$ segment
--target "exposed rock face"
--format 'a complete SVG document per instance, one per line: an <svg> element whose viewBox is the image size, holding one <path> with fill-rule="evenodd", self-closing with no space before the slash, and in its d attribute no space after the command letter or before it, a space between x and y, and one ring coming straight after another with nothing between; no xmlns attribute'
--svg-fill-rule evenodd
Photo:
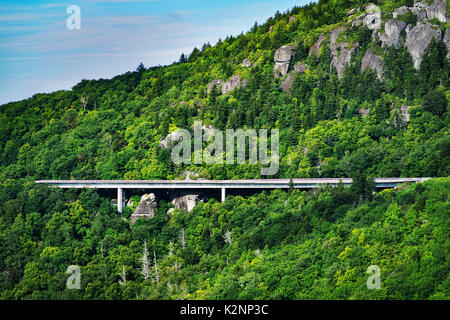
<svg viewBox="0 0 450 320"><path fill-rule="evenodd" d="M307 65L300 62L296 63L298 64L295 64L294 68L294 72L303 73L307 70Z"/></svg>
<svg viewBox="0 0 450 320"><path fill-rule="evenodd" d="M412 13L416 15L418 21L420 22L424 22L426 19L426 13L425 9L427 6L427 4L422 2L419 2L414 4L414 7L408 9L412 12Z"/></svg>
<svg viewBox="0 0 450 320"><path fill-rule="evenodd" d="M365 9L368 13L363 19L363 23L368 29L372 30L376 30L380 29L382 21L381 20L381 12L379 8L374 4L368 4Z"/></svg>
<svg viewBox="0 0 450 320"><path fill-rule="evenodd" d="M447 56L450 56L450 27L448 28L447 29L443 40L447 47Z"/></svg>
<svg viewBox="0 0 450 320"><path fill-rule="evenodd" d="M183 210L186 212L190 212L195 206L199 200L200 195L198 194L187 194L180 191L176 191L178 192L175 192L174 197L172 202L175 208Z"/></svg>
<svg viewBox="0 0 450 320"><path fill-rule="evenodd" d="M336 43L340 33L346 30L346 28L345 27L341 27L336 29L335 29L330 32L330 48L333 55L337 55L337 47L338 47Z"/></svg>
<svg viewBox="0 0 450 320"><path fill-rule="evenodd" d="M325 39L325 35L322 34L316 42L310 49L309 51L309 55L316 54L314 55L319 56L320 52L320 48L322 43Z"/></svg>
<svg viewBox="0 0 450 320"><path fill-rule="evenodd" d="M245 58L241 64L242 67L246 67L248 68L252 67L252 64L250 60L248 59L250 58L246 58L246 60Z"/></svg>
<svg viewBox="0 0 450 320"><path fill-rule="evenodd" d="M352 55L356 50L359 47L359 43L355 43L350 49L346 47L348 47L350 43L344 42L337 44L336 43L340 33L347 29L345 27L341 27L331 31L330 36L330 47L333 58L332 61L332 65L336 68L338 76L341 77L343 74L346 64L350 64Z"/></svg>
<svg viewBox="0 0 450 320"><path fill-rule="evenodd" d="M293 83L294 78L297 73L303 73L306 71L307 67L307 65L300 62L294 66L294 68L293 72L291 72L280 86L280 88L284 91L289 93Z"/></svg>
<svg viewBox="0 0 450 320"><path fill-rule="evenodd" d="M428 48L432 38L440 39L441 35L441 32L439 27L432 25L428 23L423 24L419 22L412 30L408 32L406 39L406 46L413 59L415 68L419 70L422 59L424 53Z"/></svg>
<svg viewBox="0 0 450 320"><path fill-rule="evenodd" d="M191 177L197 178L199 177L199 173L188 171L184 171L184 173L183 173L185 176L185 180L192 180Z"/></svg>
<svg viewBox="0 0 450 320"><path fill-rule="evenodd" d="M342 77L346 64L350 64L352 55L357 49L360 45L357 43L355 43L352 48L348 49L349 48L346 48L347 43L342 43L339 57L337 56L333 56L332 64L333 64L337 71L338 77Z"/></svg>
<svg viewBox="0 0 450 320"><path fill-rule="evenodd" d="M167 135L165 139L160 142L160 147L164 149L168 147L170 145L181 140L182 138L182 137L181 133L177 131L171 133Z"/></svg>
<svg viewBox="0 0 450 320"><path fill-rule="evenodd" d="M227 82L223 83L222 88L222 94L225 95L229 92L234 90L238 88L245 87L247 83L247 79L241 79L240 76L236 75L229 79Z"/></svg>
<svg viewBox="0 0 450 320"><path fill-rule="evenodd" d="M365 54L362 60L361 70L364 71L368 68L372 69L372 70L376 71L378 78L380 79L382 78L383 70L383 61L381 57L381 56L376 55L369 49L368 49Z"/></svg>
<svg viewBox="0 0 450 320"><path fill-rule="evenodd" d="M401 109L400 107L400 115L403 121L405 122L409 122L410 119L409 110L410 107L405 105L402 105Z"/></svg>
<svg viewBox="0 0 450 320"><path fill-rule="evenodd" d="M275 64L273 72L275 77L277 78L281 75L282 77L286 75L288 71L289 65L293 54L292 50L293 46L288 46L287 45L280 47L275 53L274 59L275 63Z"/></svg>
<svg viewBox="0 0 450 320"><path fill-rule="evenodd" d="M347 16L350 16L356 14L358 11L359 13L359 8L352 8L354 9L349 10L347 14Z"/></svg>
<svg viewBox="0 0 450 320"><path fill-rule="evenodd" d="M446 1L444 0L436 0L432 5L428 6L425 9L429 20L430 19L436 18L441 22L445 24L447 20L446 15L447 15L446 8Z"/></svg>
<svg viewBox="0 0 450 320"><path fill-rule="evenodd" d="M292 23L296 21L298 19L294 16L290 16L289 21L289 23Z"/></svg>
<svg viewBox="0 0 450 320"><path fill-rule="evenodd" d="M209 94L214 86L218 86L219 87L223 84L223 80L219 79L220 80L213 80L208 83L207 92Z"/></svg>
<svg viewBox="0 0 450 320"><path fill-rule="evenodd" d="M380 40L381 40L383 44L382 45L383 47L388 46L394 46L395 48L399 48L401 44L401 32L405 29L406 25L406 23L402 21L398 20L390 20L386 22L385 27L385 34L380 35Z"/></svg>
<svg viewBox="0 0 450 320"><path fill-rule="evenodd" d="M362 117L367 117L369 115L370 111L371 110L367 108L367 109L362 108L358 110L360 111L359 112Z"/></svg>
<svg viewBox="0 0 450 320"><path fill-rule="evenodd" d="M394 19L398 17L400 17L404 15L409 11L408 8L409 7L403 6L397 9L393 12L393 17Z"/></svg>
<svg viewBox="0 0 450 320"><path fill-rule="evenodd" d="M134 224L138 218L142 218L149 219L154 217L155 213L156 203L154 194L146 194L141 197L141 200L136 209L132 214L130 218L130 219L131 224Z"/></svg>

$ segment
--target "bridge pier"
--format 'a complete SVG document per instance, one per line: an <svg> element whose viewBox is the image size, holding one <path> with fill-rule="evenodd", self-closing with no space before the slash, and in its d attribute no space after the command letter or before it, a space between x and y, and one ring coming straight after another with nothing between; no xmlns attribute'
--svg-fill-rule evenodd
<svg viewBox="0 0 450 320"><path fill-rule="evenodd" d="M123 189L122 188L118 188L117 191L117 203L118 213L123 213L123 210L125 206L125 193Z"/></svg>
<svg viewBox="0 0 450 320"><path fill-rule="evenodd" d="M221 188L221 201L222 203L225 202L226 196L226 190L225 188Z"/></svg>

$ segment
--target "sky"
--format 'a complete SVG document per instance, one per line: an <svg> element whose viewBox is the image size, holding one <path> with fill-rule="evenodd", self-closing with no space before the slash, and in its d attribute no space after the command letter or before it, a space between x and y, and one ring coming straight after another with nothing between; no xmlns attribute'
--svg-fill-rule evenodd
<svg viewBox="0 0 450 320"><path fill-rule="evenodd" d="M221 38L247 32L256 21L261 24L278 11L283 12L295 6L307 4L311 0L170 0L91 0L53 1L25 0L4 1L0 0L0 104L27 98L37 93L50 92L69 89L83 79L109 78L130 71L134 71L141 62L147 67L159 65L166 65L178 60L182 53L190 53L194 47L200 48L203 44L209 42L213 45ZM68 29L67 22L74 12L67 13L67 8L72 5L80 7L80 29Z"/></svg>

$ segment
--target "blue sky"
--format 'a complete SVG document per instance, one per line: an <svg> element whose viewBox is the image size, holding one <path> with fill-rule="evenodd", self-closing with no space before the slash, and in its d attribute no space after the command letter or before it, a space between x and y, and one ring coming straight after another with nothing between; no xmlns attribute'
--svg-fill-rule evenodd
<svg viewBox="0 0 450 320"><path fill-rule="evenodd" d="M51 92L62 89L69 89L83 79L111 78L116 75L135 69L141 61L146 67L169 64L178 59L182 52L189 53L195 46L201 47L203 43L210 42L213 46L218 39L248 31L255 22L262 23L278 10L282 12L296 5L302 5L311 2L307 0L224 0L220 1L206 0L167 1L163 0L108 0L38 1L28 0L0 1L0 104L26 98L40 92ZM66 11L70 5L78 5L81 10L81 30L68 30L65 22L69 16Z"/></svg>

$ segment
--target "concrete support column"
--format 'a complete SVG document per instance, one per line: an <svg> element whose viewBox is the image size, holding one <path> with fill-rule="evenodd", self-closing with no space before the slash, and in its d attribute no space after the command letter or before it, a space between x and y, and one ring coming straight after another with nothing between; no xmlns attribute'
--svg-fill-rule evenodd
<svg viewBox="0 0 450 320"><path fill-rule="evenodd" d="M226 190L225 188L221 188L221 201L222 203L225 202L226 194Z"/></svg>
<svg viewBox="0 0 450 320"><path fill-rule="evenodd" d="M125 193L122 188L118 188L117 191L118 191L117 196L117 203L118 213L123 213L123 211L125 204Z"/></svg>

